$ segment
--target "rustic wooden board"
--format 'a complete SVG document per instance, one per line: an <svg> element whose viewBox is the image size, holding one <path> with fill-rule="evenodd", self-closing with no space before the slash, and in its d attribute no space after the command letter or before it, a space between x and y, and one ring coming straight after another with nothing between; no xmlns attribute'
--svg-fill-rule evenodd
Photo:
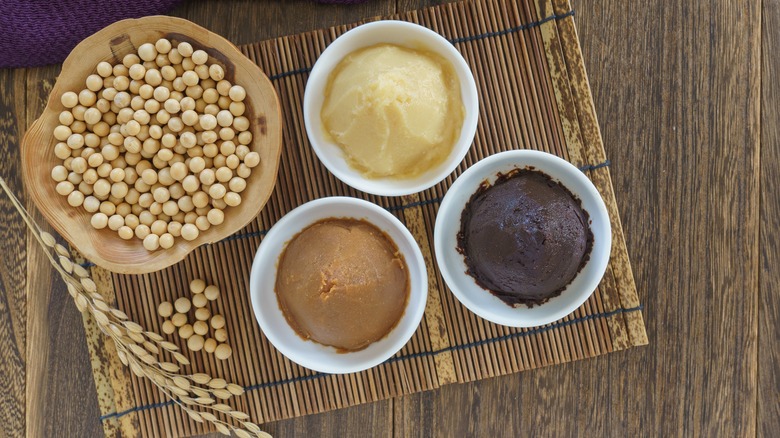
<svg viewBox="0 0 780 438"><path fill-rule="evenodd" d="M760 114L765 122L761 124L760 172L759 251L759 298L758 359L757 436L769 438L780 433L780 293L780 275L777 268L780 263L780 171L780 108L780 79L780 57L773 55L780 47L780 1L763 2L762 38L763 52L761 70L767 80L762 82Z"/></svg>
<svg viewBox="0 0 780 438"><path fill-rule="evenodd" d="M220 285L224 291L214 309L228 316L230 340L234 350L233 359L220 363L204 353L190 353L191 371L216 374L247 387L247 394L233 401L260 423L289 418L436 388L449 383L471 381L604 354L648 343L605 155L569 4L559 1L484 0L444 5L395 17L425 25L448 37L464 56L474 72L480 94L480 120L473 148L459 168L442 183L420 194L398 198L368 196L340 183L321 165L309 147L303 126L302 98L308 72L318 55L330 42L354 24L243 46L242 51L262 68L273 81L282 102L284 142L278 185L269 203L254 223L222 242L198 249L183 262L156 273L139 276L116 275L93 267L93 274L116 304L148 329L159 331L162 322L154 313L157 303L183 295L189 279L200 276ZM421 326L404 349L384 364L364 372L340 377L313 373L286 360L264 339L253 317L247 288L251 259L266 230L291 209L310 200L329 195L347 195L367 199L385 207L405 223L418 240L428 262L431 297ZM610 213L614 232L611 263L599 288L581 308L559 322L535 329L512 329L488 323L462 307L444 285L431 253L433 224L440 199L457 176L476 161L499 151L522 148L544 150L561 156L583 169L602 192ZM128 436L191 435L207 431L203 425L191 422L148 381L137 379L120 366L110 346L102 343L90 321L85 322L105 433Z"/></svg>

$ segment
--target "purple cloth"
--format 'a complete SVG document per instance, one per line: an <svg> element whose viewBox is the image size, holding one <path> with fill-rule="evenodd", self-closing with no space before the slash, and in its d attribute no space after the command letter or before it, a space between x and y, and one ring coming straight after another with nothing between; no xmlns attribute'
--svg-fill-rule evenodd
<svg viewBox="0 0 780 438"><path fill-rule="evenodd" d="M0 28L2 32L0 39L0 67L13 67L36 66L62 62L70 51L83 39L115 21L149 15L162 14L168 11L182 0L107 0L103 1L89 0L0 0Z"/></svg>
<svg viewBox="0 0 780 438"><path fill-rule="evenodd" d="M0 68L13 67L29 67L63 62L74 47L85 38L114 22L128 18L135 18L151 15L163 14L171 10L180 0L0 0ZM362 3L367 0L316 0L320 3L332 3L347 4Z"/></svg>
<svg viewBox="0 0 780 438"><path fill-rule="evenodd" d="M182 0L0 0L0 68L36 66L62 62L76 45L85 38L113 22L128 18L135 18L151 15L164 14ZM367 0L316 0L320 3L341 4L361 3Z"/></svg>

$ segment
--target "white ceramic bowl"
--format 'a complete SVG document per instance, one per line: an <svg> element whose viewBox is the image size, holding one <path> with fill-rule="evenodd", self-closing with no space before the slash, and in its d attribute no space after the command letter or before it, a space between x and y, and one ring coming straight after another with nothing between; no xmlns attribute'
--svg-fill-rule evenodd
<svg viewBox="0 0 780 438"><path fill-rule="evenodd" d="M607 210L599 193L590 180L577 168L565 160L547 153L530 150L514 150L493 155L480 161L465 171L453 184L442 201L435 224L434 239L437 262L446 283L460 302L477 315L494 323L515 327L530 327L548 324L564 317L582 305L597 287L608 265L611 245L611 227ZM494 184L498 173L506 173L512 170L530 166L545 173L562 184L581 200L583 208L590 215L590 226L594 240L589 260L573 280L560 295L543 304L530 308L524 305L511 307L477 284L467 272L464 256L457 251L457 237L461 224L461 214L471 196L484 181Z"/></svg>
<svg viewBox="0 0 780 438"><path fill-rule="evenodd" d="M411 337L420 323L427 302L427 272L422 254L412 235L400 221L384 209L372 203L360 199L344 197L330 197L311 201L291 211L274 225L262 241L253 262L250 280L250 293L255 316L265 336L281 353L294 362L316 371L335 374L357 372L373 367L388 359L401 349ZM400 321L389 334L360 351L340 353L334 348L301 338L289 325L280 309L275 290L276 275L279 257L289 241L301 231L310 225L321 220L334 217L361 219L368 221L386 233L394 242L404 257L409 270L410 282L410 293L406 309Z"/></svg>
<svg viewBox="0 0 780 438"><path fill-rule="evenodd" d="M442 180L454 170L463 159L471 146L476 130L478 115L478 96L473 74L461 55L450 42L434 31L412 23L388 20L364 24L349 31L339 37L323 51L313 68L307 82L304 98L304 117L307 134L313 149L324 165L341 181L361 191L381 196L398 196L412 194L429 188ZM324 92L331 72L346 55L359 49L382 43L389 43L418 49L423 48L436 53L451 63L458 77L465 115L460 135L449 156L439 165L415 178L404 179L390 178L367 178L348 164L340 147L329 140L323 129L320 115L324 99Z"/></svg>

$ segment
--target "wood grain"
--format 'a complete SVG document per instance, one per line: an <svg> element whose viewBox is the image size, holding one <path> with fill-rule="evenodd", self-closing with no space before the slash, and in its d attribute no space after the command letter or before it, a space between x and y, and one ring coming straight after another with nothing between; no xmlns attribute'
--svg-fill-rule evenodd
<svg viewBox="0 0 780 438"><path fill-rule="evenodd" d="M780 159L779 66L778 0L763 0L763 20L759 2L646 2L627 9L623 3L581 0L574 3L578 29L623 225L650 338L650 346L588 360L462 385L328 413L269 424L267 430L278 435L366 436L393 432L393 436L514 435L534 431L540 435L643 436L691 435L780 437L778 390L780 386L780 300L777 295L778 163ZM0 436L49 436L55 431L77 436L98 436L101 430L85 345L77 312L41 270L49 268L30 255L21 221L7 209L11 206L0 196L0 384ZM240 44L393 12L393 2L374 1L350 7L313 5L306 1L196 1L184 2L173 14L192 20ZM26 126L26 98L43 92L35 89L42 79L54 80L54 69L29 69L33 83L27 92L28 70L0 71L0 172L21 195L17 139ZM38 350L30 351L30 332L53 347L43 362ZM399 11L441 2L397 0ZM37 283L33 290L26 280L34 277ZM39 298L41 289L55 298Z"/></svg>
<svg viewBox="0 0 780 438"><path fill-rule="evenodd" d="M780 97L780 59L777 55L780 45L780 0L764 0L761 20L762 36L761 130L760 230L759 251L760 263L759 280L758 377L758 398L757 407L758 435L767 438L780 435L780 292L780 270L780 192Z"/></svg>
<svg viewBox="0 0 780 438"><path fill-rule="evenodd" d="M27 357L26 353L27 337L26 329L27 311L27 301L25 292L26 278L25 260L27 256L25 225L17 215L11 202L5 195L0 195L0 251L8 256L0 257L0 387L5 388L0 395L0 436L23 436L25 420L25 376ZM23 70L2 70L0 74L0 87L4 90L0 94L0 173L17 193L22 194L21 176L15 169L19 159L18 141L23 128L24 95L6 92L6 90L23 90L26 84Z"/></svg>
<svg viewBox="0 0 780 438"><path fill-rule="evenodd" d="M608 156L612 159L612 173L630 252L644 259L634 266L641 300L645 303L651 349L630 362L629 375L646 377L618 398L631 407L622 413L624 419L662 435L715 435L750 436L755 432L757 287L757 192L760 61L760 11L756 3L721 2L710 4L689 2L672 5L661 1L644 3L642 9L618 10L591 1L581 6L590 12L578 15L579 29ZM607 31L615 27L637 30L618 37ZM632 419L633 409L644 411L640 418ZM616 93L610 84L621 83L621 91Z"/></svg>

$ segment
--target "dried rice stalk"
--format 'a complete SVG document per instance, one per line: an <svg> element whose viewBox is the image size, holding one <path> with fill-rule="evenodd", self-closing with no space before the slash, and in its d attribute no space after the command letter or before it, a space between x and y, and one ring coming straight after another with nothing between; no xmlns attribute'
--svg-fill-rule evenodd
<svg viewBox="0 0 780 438"><path fill-rule="evenodd" d="M140 378L148 378L168 397L186 412L192 420L198 422L209 421L221 434L230 435L232 431L236 436L265 438L270 436L253 423L246 421L249 417L246 413L232 409L229 405L223 403L215 404L215 398L225 400L234 395L241 395L244 390L241 386L201 373L189 375L179 374L181 366L190 365L189 360L179 352L176 345L166 341L159 334L145 330L138 324L129 320L125 313L108 305L98 291L96 283L90 278L88 270L73 261L67 248L57 242L53 235L40 229L18 199L13 194L1 176L0 184L46 254L52 266L60 275L80 312L88 312L95 320L100 330L114 342L119 360ZM164 355L171 356L177 363L163 359ZM224 418L220 419L215 413Z"/></svg>

